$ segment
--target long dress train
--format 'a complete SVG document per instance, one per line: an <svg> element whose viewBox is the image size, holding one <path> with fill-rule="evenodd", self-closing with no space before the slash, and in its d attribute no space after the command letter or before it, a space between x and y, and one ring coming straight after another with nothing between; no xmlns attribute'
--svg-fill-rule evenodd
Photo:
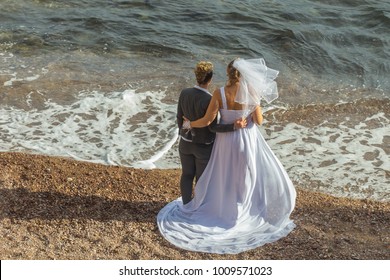
<svg viewBox="0 0 390 280"><path fill-rule="evenodd" d="M227 253L233 254L248 250L277 240L285 236L292 231L295 225L289 217L295 206L296 191L287 173L264 139L256 125L250 120L246 128L226 133L217 133L210 160L204 172L195 187L193 200L184 206L179 198L169 203L158 213L157 222L161 234L171 243L181 248L188 250L222 254ZM221 88L223 107L220 111L222 123L232 123L238 118L250 112L242 110L227 110L224 88Z"/></svg>

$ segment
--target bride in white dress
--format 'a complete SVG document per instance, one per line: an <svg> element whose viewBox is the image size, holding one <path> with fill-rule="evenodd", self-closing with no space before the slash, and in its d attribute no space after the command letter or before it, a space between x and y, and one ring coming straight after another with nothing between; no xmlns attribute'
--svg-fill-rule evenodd
<svg viewBox="0 0 390 280"><path fill-rule="evenodd" d="M161 234L171 243L181 248L194 251L224 254L227 253L234 254L276 241L291 232L295 225L289 217L295 205L296 191L287 173L262 136L256 124L260 124L262 120L260 100L264 99L269 102L278 97L277 88L274 80L279 72L266 67L263 59L238 59L231 62L227 68L228 80L226 86L215 91L205 116L201 119L189 122L191 127L206 127L220 113L220 123L233 123L237 118L247 117L248 127L231 132L217 134L209 163L195 186L194 198L184 206L180 198L165 206L158 214L157 221Z"/></svg>

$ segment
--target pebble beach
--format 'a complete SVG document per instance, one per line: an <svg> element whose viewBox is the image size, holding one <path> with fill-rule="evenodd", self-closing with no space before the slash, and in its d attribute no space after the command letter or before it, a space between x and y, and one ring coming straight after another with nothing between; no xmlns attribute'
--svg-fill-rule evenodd
<svg viewBox="0 0 390 280"><path fill-rule="evenodd" d="M187 259L200 260L243 260L260 259L283 260L386 260L390 259L390 203L364 199L339 198L326 194L306 190L296 185L298 193L296 206L292 218L298 227L286 237L276 242L249 251L234 255L207 254L187 251L174 247L161 236L155 221L158 211L166 204L180 195L179 188L180 169L158 169L146 170L82 162L66 158L20 153L7 152L0 154L0 242L0 260L173 260Z"/></svg>

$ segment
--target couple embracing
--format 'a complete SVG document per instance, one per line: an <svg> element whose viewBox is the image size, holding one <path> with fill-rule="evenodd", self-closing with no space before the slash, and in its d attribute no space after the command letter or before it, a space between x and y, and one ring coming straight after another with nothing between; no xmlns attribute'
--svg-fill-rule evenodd
<svg viewBox="0 0 390 280"><path fill-rule="evenodd" d="M213 74L213 65L209 62L199 62L194 69L197 85L182 91L179 98L177 117L180 133L179 153L182 166L182 173L180 183L181 197L165 206L158 214L157 221L161 234L174 245L187 250L223 254L228 253L233 254L252 249L277 240L287 235L295 226L289 217L295 205L296 191L284 168L264 139L257 126L262 123L261 100L272 101L278 97L277 86L274 80L279 72L267 67L263 59L236 59L227 65L227 81L224 87L218 89L211 95L208 90ZM193 179L197 179L193 192Z"/></svg>

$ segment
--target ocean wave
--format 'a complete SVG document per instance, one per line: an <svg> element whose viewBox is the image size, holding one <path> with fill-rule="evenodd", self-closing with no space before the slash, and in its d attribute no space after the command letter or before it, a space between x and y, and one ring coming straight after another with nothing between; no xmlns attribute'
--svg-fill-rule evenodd
<svg viewBox="0 0 390 280"><path fill-rule="evenodd" d="M174 105L165 104L162 100L165 96L163 92L151 92L137 93L133 90L126 90L122 92L116 92L105 94L98 92L80 93L77 101L69 104L59 104L46 99L44 108L40 109L21 110L13 107L0 107L0 116L1 146L3 151L24 151L50 155L74 157L79 160L98 162L104 164L128 166L145 166L146 161L150 166L169 149L173 139L177 139L177 132L174 126L175 116ZM36 96L28 95L25 101L30 106Z"/></svg>

